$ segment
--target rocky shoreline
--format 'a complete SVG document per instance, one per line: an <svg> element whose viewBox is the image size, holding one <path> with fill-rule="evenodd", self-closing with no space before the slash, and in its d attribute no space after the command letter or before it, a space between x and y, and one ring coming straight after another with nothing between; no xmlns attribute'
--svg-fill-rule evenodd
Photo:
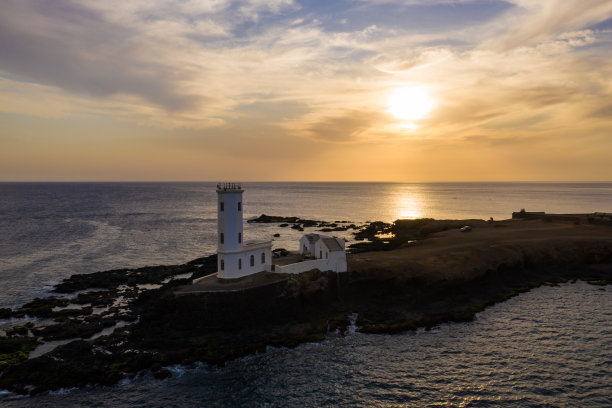
<svg viewBox="0 0 612 408"><path fill-rule="evenodd" d="M0 339L0 388L19 394L34 394L47 391L94 384L111 385L149 369L157 379L172 375L165 367L176 364L190 365L199 362L217 364L274 346L295 346L303 342L322 341L329 332L346 332L351 314L358 314L357 324L363 333L390 333L431 327L449 321L468 321L487 306L543 284L551 285L578 279L601 285L612 283L612 227L599 225L578 225L537 220L493 221L469 220L475 231L463 235L456 229L467 221L405 220L391 224L371 223L355 231L369 241L353 255L349 255L349 272L341 274L313 271L236 292L177 294L176 288L216 271L216 256L205 257L180 265L122 269L73 276L55 287L56 296L34 300L16 310L0 309L0 317L20 319L27 317L38 319L13 326ZM316 223L321 228L347 227L351 223ZM303 220L296 219L294 225L305 226ZM289 220L275 218L272 222L284 223Z"/></svg>

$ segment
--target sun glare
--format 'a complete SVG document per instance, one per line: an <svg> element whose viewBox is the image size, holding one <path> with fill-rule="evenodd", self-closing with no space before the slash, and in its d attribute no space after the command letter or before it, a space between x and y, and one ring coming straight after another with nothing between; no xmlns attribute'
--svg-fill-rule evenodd
<svg viewBox="0 0 612 408"><path fill-rule="evenodd" d="M435 102L425 87L419 86L410 86L412 87L396 88L391 94L388 100L388 111L397 119L408 121L415 121L423 118L433 109Z"/></svg>
<svg viewBox="0 0 612 408"><path fill-rule="evenodd" d="M397 195L395 202L395 217L401 219L416 219L423 216L423 209L424 205L423 200L423 196L416 191L411 191L409 192L405 192Z"/></svg>

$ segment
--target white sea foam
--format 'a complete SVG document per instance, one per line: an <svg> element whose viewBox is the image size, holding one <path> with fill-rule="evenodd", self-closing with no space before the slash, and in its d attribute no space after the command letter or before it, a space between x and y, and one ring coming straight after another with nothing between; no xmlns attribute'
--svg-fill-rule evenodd
<svg viewBox="0 0 612 408"><path fill-rule="evenodd" d="M105 328L99 332L88 338L87 340L94 340L100 337L110 335L117 329L133 324L135 324L139 321L137 320L134 322L130 322L119 320L112 326Z"/></svg>
<svg viewBox="0 0 612 408"><path fill-rule="evenodd" d="M282 346L279 347L277 346L266 345L265 347L266 353L275 352L286 350L289 348Z"/></svg>
<svg viewBox="0 0 612 408"><path fill-rule="evenodd" d="M191 275L194 273L192 272L186 272L188 273L179 274L169 277L163 280L162 279L162 284L164 284L168 283L173 280L184 279L191 277ZM204 266L201 264L200 265L196 265L194 266L199 267Z"/></svg>
<svg viewBox="0 0 612 408"><path fill-rule="evenodd" d="M161 288L164 285L160 284L153 284L147 283L145 284L138 284L136 285L139 290L152 290Z"/></svg>
<svg viewBox="0 0 612 408"><path fill-rule="evenodd" d="M51 308L52 312L57 312L65 310L80 310L93 306L90 304L76 304L72 303L65 306L58 306Z"/></svg>
<svg viewBox="0 0 612 408"><path fill-rule="evenodd" d="M78 388L74 387L70 388L61 388L57 390L51 391L48 392L49 395L55 395L57 396L62 395L66 395L73 392L78 391Z"/></svg>
<svg viewBox="0 0 612 408"><path fill-rule="evenodd" d="M5 398L16 394L14 394L7 390L0 390L0 399L3 398Z"/></svg>
<svg viewBox="0 0 612 408"><path fill-rule="evenodd" d="M105 306L103 307L94 307L91 314L98 315L104 314L104 313L109 311L110 310L110 306Z"/></svg>
<svg viewBox="0 0 612 408"><path fill-rule="evenodd" d="M348 334L352 335L356 334L359 329L359 328L356 324L358 317L358 313L353 313L349 315L348 314L349 321L349 325L347 326L347 330Z"/></svg>
<svg viewBox="0 0 612 408"><path fill-rule="evenodd" d="M180 377L187 373L188 369L184 366L180 365L173 365L171 366L167 366L163 368L165 368L172 373L172 376Z"/></svg>
<svg viewBox="0 0 612 408"><path fill-rule="evenodd" d="M125 377L118 382L118 386L126 386L132 383L134 381L131 378Z"/></svg>

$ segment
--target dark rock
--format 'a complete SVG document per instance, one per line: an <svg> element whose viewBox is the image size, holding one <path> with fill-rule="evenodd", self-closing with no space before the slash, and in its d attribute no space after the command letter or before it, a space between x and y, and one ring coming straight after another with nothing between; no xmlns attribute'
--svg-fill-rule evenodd
<svg viewBox="0 0 612 408"><path fill-rule="evenodd" d="M390 232L392 224L385 223L381 221L376 221L370 223L363 228L361 230L354 234L356 238L368 239L369 240L374 240L378 234L384 234Z"/></svg>
<svg viewBox="0 0 612 408"><path fill-rule="evenodd" d="M73 387L82 387L91 384L113 385L123 377L119 370L110 368L110 363L113 357L95 353L91 343L83 341L74 341L59 347L49 354L34 359L26 360L18 364L7 367L0 378L0 389L10 389L16 392L25 394L29 393L36 394L47 391ZM25 388L26 384L33 387Z"/></svg>
<svg viewBox="0 0 612 408"><path fill-rule="evenodd" d="M271 252L277 256L286 256L290 254L290 252L284 248L277 248L273 250Z"/></svg>
<svg viewBox="0 0 612 408"><path fill-rule="evenodd" d="M79 290L94 289L106 289L113 290L122 285L153 284L159 284L164 280L173 276L190 272L196 272L198 269L193 266L201 259L203 263L207 263L210 259L210 257L198 259L182 265L170 265L150 266L134 269L121 269L84 274L73 275L55 287L54 291L58 293L72 293Z"/></svg>
<svg viewBox="0 0 612 408"><path fill-rule="evenodd" d="M56 307L62 307L68 305L69 301L68 299L57 297L49 297L45 298L37 298L23 306L12 314L17 317L22 317L26 315L40 317L53 317L55 313L51 310Z"/></svg>
<svg viewBox="0 0 612 408"><path fill-rule="evenodd" d="M117 270L113 270L88 274L79 274L73 275L68 279L66 279L55 287L54 291L58 293L72 293L76 291L95 288L104 289L116 289L118 285L127 284L129 271L128 269L119 269Z"/></svg>
<svg viewBox="0 0 612 408"><path fill-rule="evenodd" d="M191 280L206 276L216 272L217 270L217 255L216 254L206 257L200 258L196 264L203 266L197 268L191 276ZM192 264L193 261L188 263Z"/></svg>
<svg viewBox="0 0 612 408"><path fill-rule="evenodd" d="M276 233L272 236L276 237L280 237L280 234L278 233Z"/></svg>
<svg viewBox="0 0 612 408"><path fill-rule="evenodd" d="M169 378L173 375L172 374L168 369L159 369L161 370L154 371L153 374L154 378L161 380L162 379Z"/></svg>
<svg viewBox="0 0 612 408"><path fill-rule="evenodd" d="M83 305L86 304L90 304L97 307L103 307L112 304L118 295L118 292L115 290L105 290L103 291L95 291L80 293L76 298L72 299L72 303Z"/></svg>
<svg viewBox="0 0 612 408"><path fill-rule="evenodd" d="M247 220L248 223L295 223L300 222L300 219L297 217L295 217L270 216L263 214L258 217L253 219Z"/></svg>
<svg viewBox="0 0 612 408"><path fill-rule="evenodd" d="M188 265L192 266L205 264L209 262L211 258L211 257L215 257L215 263L216 261L216 255L211 255L213 256L208 256L197 258L191 261L187 262L186 266L187 265Z"/></svg>
<svg viewBox="0 0 612 408"><path fill-rule="evenodd" d="M38 328L33 330L34 334L41 337L47 341L71 339L72 338L81 338L85 339L90 337L99 332L104 328L113 326L115 323L115 319L109 318L92 317L88 321L68 320L64 322Z"/></svg>
<svg viewBox="0 0 612 408"><path fill-rule="evenodd" d="M0 308L0 319L8 319L11 317L12 313L12 309L10 308Z"/></svg>
<svg viewBox="0 0 612 408"><path fill-rule="evenodd" d="M39 343L35 338L24 336L12 336L9 338L0 336L0 370L3 370L7 366L15 364L27 359L29 352L35 348Z"/></svg>
<svg viewBox="0 0 612 408"><path fill-rule="evenodd" d="M75 309L66 309L53 312L53 316L56 320L59 319L64 319L69 317L80 316L84 316L92 314L94 308L90 307L83 307L85 308Z"/></svg>
<svg viewBox="0 0 612 408"><path fill-rule="evenodd" d="M24 325L20 325L14 326L11 328L5 330L7 336L27 336L30 329L34 328L34 324L31 322L29 322Z"/></svg>
<svg viewBox="0 0 612 408"><path fill-rule="evenodd" d="M308 227L315 226L321 221L302 219L298 217L293 216L289 217L277 216L270 216L263 214L256 218L250 219L246 221L249 223L283 223L279 226L288 226L286 224L296 224L298 223L303 224Z"/></svg>
<svg viewBox="0 0 612 408"><path fill-rule="evenodd" d="M368 240L369 242L350 245L348 250L352 253L371 251L391 250L399 248L405 245L413 244L415 241L424 239L431 234L464 226L467 221L475 225L481 225L486 222L482 220L445 220L423 219L408 219L404 220L397 220L392 224L386 223L379 221L372 222L361 228L358 232L354 233L355 240L360 241ZM385 236L385 238L380 238L380 236Z"/></svg>

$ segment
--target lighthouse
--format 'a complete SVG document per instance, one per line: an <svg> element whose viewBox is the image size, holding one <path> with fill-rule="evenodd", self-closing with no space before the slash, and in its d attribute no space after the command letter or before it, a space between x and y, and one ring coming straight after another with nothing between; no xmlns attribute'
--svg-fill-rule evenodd
<svg viewBox="0 0 612 408"><path fill-rule="evenodd" d="M220 183L217 185L218 207L217 249L218 259L217 277L225 279L233 279L264 271L270 267L271 261L271 241L244 241L243 230L243 208L242 195L244 191L239 183Z"/></svg>
<svg viewBox="0 0 612 408"><path fill-rule="evenodd" d="M317 269L321 271L330 271L338 273L347 272L345 239L316 234L306 234L299 240L299 250L281 259L272 260L272 240L264 241L248 241L244 239L243 228L243 190L241 185L237 183L218 183L217 188L217 273L204 276L193 280L191 289L185 291L189 293L209 291L217 280L236 282L237 279L262 272L286 274L297 274ZM226 290L233 290L231 285L225 285ZM272 282L263 278L260 282ZM220 289L216 287L212 290L216 292ZM258 280L254 279L252 283Z"/></svg>

